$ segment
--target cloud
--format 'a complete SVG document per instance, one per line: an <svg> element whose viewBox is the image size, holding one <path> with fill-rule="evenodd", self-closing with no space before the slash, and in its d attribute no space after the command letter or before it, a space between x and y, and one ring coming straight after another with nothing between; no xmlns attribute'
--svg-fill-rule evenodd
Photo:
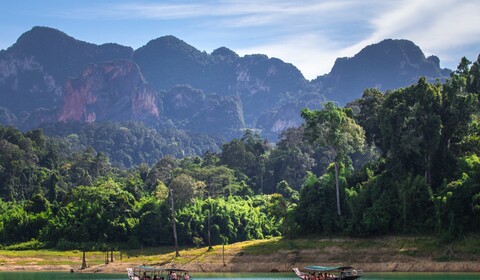
<svg viewBox="0 0 480 280"><path fill-rule="evenodd" d="M249 48L245 48L237 50L240 55L260 53L266 54L270 57L274 57L282 59L284 62L291 63L298 68L307 79L313 79L322 74L327 73L330 71L341 49L338 44L329 39L320 35L312 34L304 34L281 39L283 41L261 45L257 45Z"/></svg>
<svg viewBox="0 0 480 280"><path fill-rule="evenodd" d="M211 1L201 2L195 1L184 4L170 3L159 4L155 3L130 3L116 4L106 9L111 17L122 19L165 20L190 20L194 17L203 30L201 31L207 38L209 33L215 32L230 33L234 36L243 36L242 47L234 46L234 50L240 54L264 53L271 57L277 57L298 67L307 78L311 79L330 70L336 58L347 45L347 41L358 36L365 31L359 23L365 21L381 4L372 5L375 1L353 1L349 0L337 1L332 0L324 1L311 1L307 0L299 1L244 1L231 0L227 1ZM220 42L216 45L228 45L229 34L224 36L225 42Z"/></svg>
<svg viewBox="0 0 480 280"><path fill-rule="evenodd" d="M181 4L173 3L139 3L135 2L115 4L109 7L109 12L110 16L148 19L165 19L180 18L203 17L240 17L244 16L249 17L254 16L259 17L282 18L280 17L322 13L331 10L338 10L346 7L347 2L343 1L323 1L319 3L315 1L237 1L231 0L229 1L193 1Z"/></svg>
<svg viewBox="0 0 480 280"><path fill-rule="evenodd" d="M388 38L413 40L427 55L436 54L443 61L458 61L460 53L468 51L474 53L480 42L480 25L477 24L480 11L480 2L476 0L437 0L433 2L429 0L366 0L362 1L350 0L297 0L266 0L262 1L250 0L193 0L189 1L165 1L159 2L129 1L102 3L68 10L62 16L96 20L115 20L127 24L135 22L150 26L169 32L181 32L182 39L188 42L195 40L195 48L227 45L239 54L264 53L271 57L277 57L298 67L307 78L311 79L321 74L328 73L337 57L353 56L366 46Z"/></svg>
<svg viewBox="0 0 480 280"><path fill-rule="evenodd" d="M387 38L406 39L411 40L419 46L428 55L434 54L444 58L451 58L452 52L458 52L466 46L475 44L480 46L480 25L476 24L480 10L480 2L473 0L460 1L450 0L438 0L433 3L428 0L408 0L393 3L385 8L379 15L370 21L373 31L369 36L353 45L344 51L347 53L355 53L365 46L382 40Z"/></svg>
<svg viewBox="0 0 480 280"><path fill-rule="evenodd" d="M222 1L189 1L184 3L172 2L155 3L135 2L129 2L109 4L101 4L83 9L77 9L75 13L68 12L63 15L68 16L117 20L163 21L169 20L186 21L193 20L200 21L202 26L222 28L243 29L262 27L268 27L274 29L293 29L300 26L310 28L322 26L338 21L352 20L354 14L347 15L350 9L363 4L358 1L345 0L339 1L330 0L326 1L304 0L295 1L277 0L256 1L250 0L224 0Z"/></svg>

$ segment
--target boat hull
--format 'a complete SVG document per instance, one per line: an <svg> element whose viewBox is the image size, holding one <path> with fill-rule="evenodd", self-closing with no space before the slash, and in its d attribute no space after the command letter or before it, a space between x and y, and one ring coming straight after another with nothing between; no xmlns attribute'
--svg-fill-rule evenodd
<svg viewBox="0 0 480 280"><path fill-rule="evenodd" d="M317 269L315 271L320 271L318 275L314 275L316 274L311 272L310 273L302 272L297 268L293 268L293 270L298 277L303 280L352 280L360 278L363 274L363 270L356 270L349 266L347 270L341 268L341 270L337 270L334 274L333 271L335 270L331 269L328 270L323 267L321 268L325 270ZM321 274L328 273L329 276L324 277L319 275Z"/></svg>

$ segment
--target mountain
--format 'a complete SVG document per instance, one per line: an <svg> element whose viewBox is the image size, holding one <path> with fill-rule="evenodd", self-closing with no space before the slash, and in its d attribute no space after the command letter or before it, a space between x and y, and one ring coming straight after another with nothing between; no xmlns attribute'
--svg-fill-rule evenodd
<svg viewBox="0 0 480 280"><path fill-rule="evenodd" d="M303 108L320 109L323 102L333 100L342 105L361 96L364 89L374 87L384 91L410 85L424 75L430 81L448 78L450 70L440 68L440 59L434 56L426 58L420 48L410 41L389 39L366 47L353 57L337 59L330 73L308 82L294 65L260 54L240 56L226 47L220 47L209 54L196 48L173 36L165 36L154 39L136 50L113 43L98 45L78 40L56 29L45 27L35 27L20 36L15 44L5 50L0 50L0 123L26 129L57 122L139 121L158 130L173 129L210 134L213 138L226 140L242 135L245 128L257 129L265 137L274 141L282 130L303 123L298 112Z"/></svg>
<svg viewBox="0 0 480 280"><path fill-rule="evenodd" d="M168 90L177 85L187 84L195 88L225 96L238 96L243 104L244 115L246 124L251 127L255 125L256 120L261 112L272 107L272 105L277 105L284 99L286 94L292 94L303 88L307 82L299 70L294 66L275 58L269 58L264 55L249 55L242 57L225 47L214 50L211 54L200 51L181 40L171 36L164 36L151 41L134 52L133 59L139 66L147 79L156 89Z"/></svg>
<svg viewBox="0 0 480 280"><path fill-rule="evenodd" d="M59 106L62 102L62 89L68 78L76 76L90 63L97 63L117 59L129 59L132 55L134 49L114 44L95 45L77 40L60 31L45 27L35 27L19 37L16 43L6 50L0 51L0 107L4 107L14 114L25 112L30 113L39 108L50 108Z"/></svg>
<svg viewBox="0 0 480 280"><path fill-rule="evenodd" d="M173 122L178 128L185 129L189 131L206 133L228 139L239 135L238 131L242 131L245 127L243 116L242 104L239 98L235 96L222 96L215 94L205 94L202 90L195 89L190 86L176 86L171 90L163 94L163 102L165 118Z"/></svg>
<svg viewBox="0 0 480 280"><path fill-rule="evenodd" d="M63 103L58 116L57 121L63 122L74 121L86 122L101 121L152 121L159 118L159 113L157 97L157 93L152 89L147 86L140 73L138 66L131 61L125 60L117 60L115 61L105 62L98 64L91 64L87 66L77 78L67 80L64 90Z"/></svg>
<svg viewBox="0 0 480 280"><path fill-rule="evenodd" d="M431 81L448 78L451 71L447 69L441 69L439 64L440 62L439 57L433 56L426 58L421 49L412 42L407 40L396 40L388 39L366 47L352 58L338 58L329 74L319 77L312 81L329 100L334 100L343 105L357 97L360 97L364 89L375 87L382 91L404 87L417 82L419 77L425 76Z"/></svg>

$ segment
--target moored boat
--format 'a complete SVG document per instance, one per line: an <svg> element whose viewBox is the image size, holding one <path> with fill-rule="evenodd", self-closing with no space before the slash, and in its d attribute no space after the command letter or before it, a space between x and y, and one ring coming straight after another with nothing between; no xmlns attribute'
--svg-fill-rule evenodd
<svg viewBox="0 0 480 280"><path fill-rule="evenodd" d="M302 272L297 268L293 268L293 270L298 277L303 280L351 280L359 278L363 275L363 271L355 269L350 266L338 266L334 267L316 266L307 266L303 268L308 272Z"/></svg>
<svg viewBox="0 0 480 280"><path fill-rule="evenodd" d="M188 271L183 269L176 268L172 268L149 266L137 266L133 268L126 268L129 280L191 280L192 278L188 275Z"/></svg>

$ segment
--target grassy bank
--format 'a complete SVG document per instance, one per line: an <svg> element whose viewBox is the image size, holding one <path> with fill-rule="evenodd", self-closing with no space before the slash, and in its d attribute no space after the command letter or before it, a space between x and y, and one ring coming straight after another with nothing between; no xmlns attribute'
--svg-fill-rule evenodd
<svg viewBox="0 0 480 280"><path fill-rule="evenodd" d="M402 270L410 264L424 263L421 269L428 270L437 270L438 264L449 263L463 263L470 267L470 262L478 262L480 258L480 236L470 235L449 244L442 244L436 239L425 236L408 237L398 236L362 239L356 238L317 238L291 239L277 238L242 242L233 244L214 246L213 250L209 250L205 247L196 248L192 247L180 249L180 257L175 258L175 253L173 247L147 248L114 252L114 259L112 263L109 255L109 264L105 264L105 252L86 252L88 271L125 272L125 267L143 264L148 265L173 265L186 268L193 271L269 271L273 270L288 271L294 266L302 266L308 264L354 264L360 267L370 267L375 271L398 269ZM77 250L73 251L62 251L44 249L19 251L0 250L0 270L63 270L69 268L76 270L80 268L82 261L82 252ZM416 267L410 265L411 269Z"/></svg>

